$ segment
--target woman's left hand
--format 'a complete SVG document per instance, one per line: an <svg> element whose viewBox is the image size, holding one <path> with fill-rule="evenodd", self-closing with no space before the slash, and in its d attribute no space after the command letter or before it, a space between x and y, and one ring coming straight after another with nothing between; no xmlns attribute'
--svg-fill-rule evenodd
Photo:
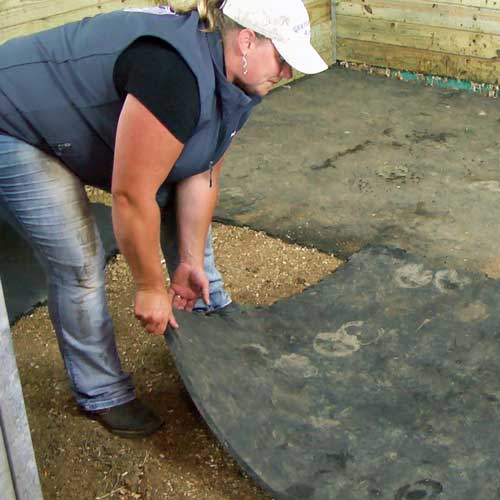
<svg viewBox="0 0 500 500"><path fill-rule="evenodd" d="M175 272L171 280L171 285L169 293L173 296L173 308L189 311L191 312L197 299L201 297L207 305L209 302L209 285L208 280L203 270L188 263L180 263Z"/></svg>

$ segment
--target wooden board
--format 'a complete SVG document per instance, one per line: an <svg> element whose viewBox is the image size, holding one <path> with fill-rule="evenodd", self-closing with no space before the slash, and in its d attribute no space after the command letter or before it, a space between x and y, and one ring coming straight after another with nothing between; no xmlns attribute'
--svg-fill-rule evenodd
<svg viewBox="0 0 500 500"><path fill-rule="evenodd" d="M431 27L423 25L379 19L371 19L367 17L357 17L337 15L337 36L341 38L392 45L453 54L471 56L489 59L497 59L500 46L500 35L493 35L453 29Z"/></svg>
<svg viewBox="0 0 500 500"><path fill-rule="evenodd" d="M500 9L500 0L440 0L439 4L440 3L447 4L468 6L484 8L495 9Z"/></svg>
<svg viewBox="0 0 500 500"><path fill-rule="evenodd" d="M335 19L337 59L412 71L495 84L500 78L500 0L376 0L340 0L336 7Z"/></svg>
<svg viewBox="0 0 500 500"><path fill-rule="evenodd" d="M62 24L98 14L134 6L135 7L154 5L154 1L146 0L141 1L135 0L102 0L97 2L93 0L77 0L69 2L55 2L51 0L38 0L27 2L9 2L14 4L11 9L2 8L2 14L0 18L0 43L15 36L23 35L51 28Z"/></svg>
<svg viewBox="0 0 500 500"><path fill-rule="evenodd" d="M338 38L337 43L338 59L358 63L365 63L376 66L387 67L434 75L447 76L476 82L493 83L498 83L500 76L500 60L490 60L472 57L467 57L424 50L348 39Z"/></svg>
<svg viewBox="0 0 500 500"><path fill-rule="evenodd" d="M418 24L429 27L438 27L451 29L472 31L477 33L500 34L500 10L480 8L420 0L351 0L347 1L340 1L337 5L337 15L371 18L402 23Z"/></svg>

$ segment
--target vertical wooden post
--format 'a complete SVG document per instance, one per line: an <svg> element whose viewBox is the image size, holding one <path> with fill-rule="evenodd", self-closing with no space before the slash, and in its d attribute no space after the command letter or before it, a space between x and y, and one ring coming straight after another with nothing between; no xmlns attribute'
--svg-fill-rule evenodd
<svg viewBox="0 0 500 500"><path fill-rule="evenodd" d="M332 34L332 46L333 56L332 54L333 61L333 65L335 65L337 60L337 29L336 14L337 4L338 0L331 0L331 12Z"/></svg>
<svg viewBox="0 0 500 500"><path fill-rule="evenodd" d="M0 282L0 498L7 500L42 500L42 496L38 473L25 408L21 385L14 353L10 329L2 287Z"/></svg>

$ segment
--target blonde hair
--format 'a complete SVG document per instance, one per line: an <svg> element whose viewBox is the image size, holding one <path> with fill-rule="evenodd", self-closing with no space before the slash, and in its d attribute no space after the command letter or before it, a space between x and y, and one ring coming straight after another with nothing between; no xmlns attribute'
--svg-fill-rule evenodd
<svg viewBox="0 0 500 500"><path fill-rule="evenodd" d="M205 22L207 32L211 32L219 28L222 32L226 24L227 20L222 12L221 8L225 0L197 0L197 9L201 20Z"/></svg>
<svg viewBox="0 0 500 500"><path fill-rule="evenodd" d="M180 0L170 0L169 3L173 9L180 13L186 13L194 10L198 11L200 19L205 25L204 32L212 32L218 29L222 34L232 30L240 30L245 28L222 13L222 10L225 0L199 0L187 6L185 4L185 0L181 1L184 5L177 5ZM256 33L259 38L266 38L262 35Z"/></svg>

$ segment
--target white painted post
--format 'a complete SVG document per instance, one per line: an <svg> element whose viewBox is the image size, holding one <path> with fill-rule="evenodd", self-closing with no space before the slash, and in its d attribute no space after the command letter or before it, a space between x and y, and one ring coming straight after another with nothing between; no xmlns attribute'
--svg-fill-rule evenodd
<svg viewBox="0 0 500 500"><path fill-rule="evenodd" d="M0 279L0 498L7 500L43 500L35 458L25 408L23 395L15 358L10 328Z"/></svg>

